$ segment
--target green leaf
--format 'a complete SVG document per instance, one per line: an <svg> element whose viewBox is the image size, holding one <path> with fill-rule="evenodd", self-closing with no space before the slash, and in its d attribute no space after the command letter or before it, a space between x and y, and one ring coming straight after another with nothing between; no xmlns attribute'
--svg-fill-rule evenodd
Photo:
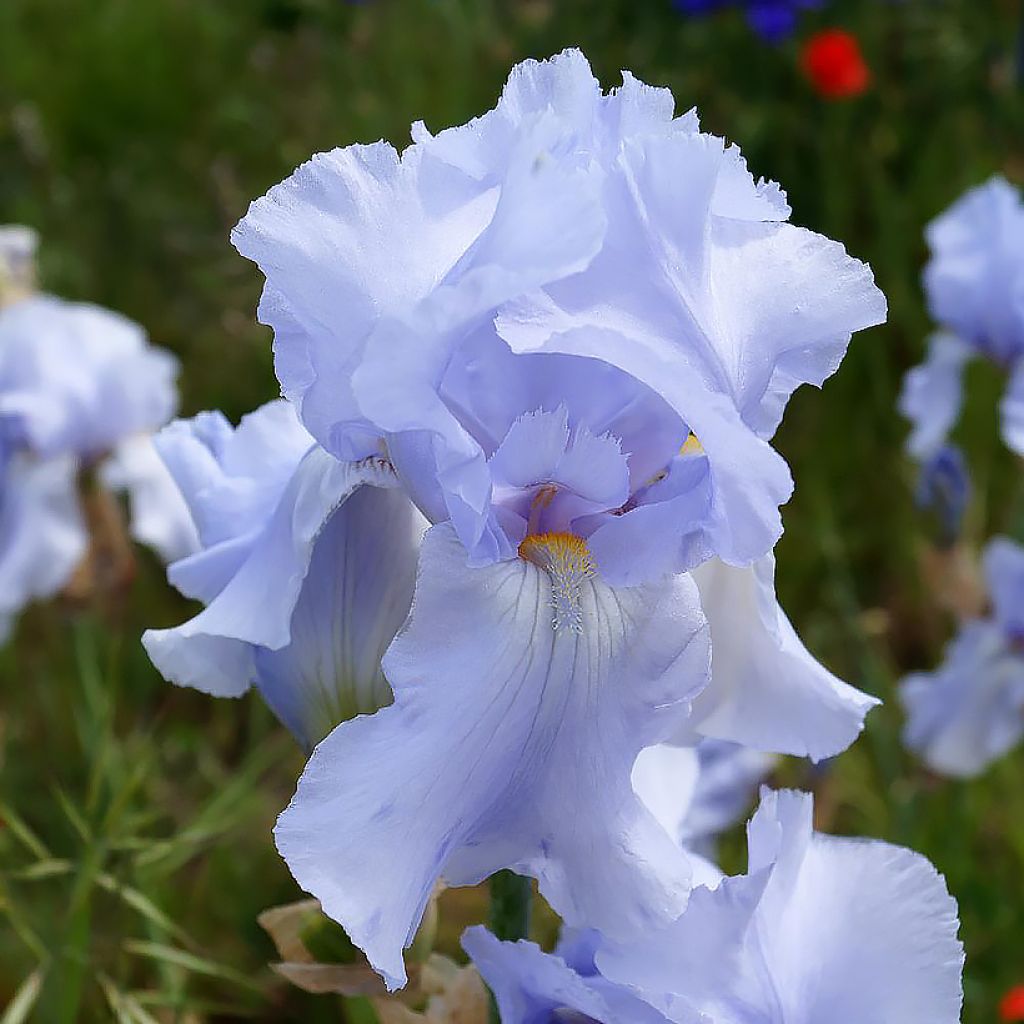
<svg viewBox="0 0 1024 1024"><path fill-rule="evenodd" d="M53 790L57 800L69 821L84 843L89 845L92 841L91 831L83 815L71 799L59 785L54 785Z"/></svg>
<svg viewBox="0 0 1024 1024"><path fill-rule="evenodd" d="M131 994L118 989L112 980L104 974L99 973L97 979L119 1024L160 1024L157 1020L145 1010Z"/></svg>
<svg viewBox="0 0 1024 1024"><path fill-rule="evenodd" d="M43 842L7 802L0 802L0 817L14 836L31 852L39 859L51 858L49 850Z"/></svg>
<svg viewBox="0 0 1024 1024"><path fill-rule="evenodd" d="M124 884L105 872L96 875L96 883L106 891L118 897L127 905L135 910L161 930L166 932L187 945L191 941L182 928L177 924L143 893L137 889Z"/></svg>
<svg viewBox="0 0 1024 1024"><path fill-rule="evenodd" d="M179 966L194 973L218 978L262 995L263 987L240 972L229 967L173 947L154 942L135 940L129 940L124 943L123 947L128 953Z"/></svg>
<svg viewBox="0 0 1024 1024"><path fill-rule="evenodd" d="M7 877L19 881L36 881L66 875L72 872L74 866L72 862L66 859L50 858L52 859L41 860L26 868L9 873Z"/></svg>

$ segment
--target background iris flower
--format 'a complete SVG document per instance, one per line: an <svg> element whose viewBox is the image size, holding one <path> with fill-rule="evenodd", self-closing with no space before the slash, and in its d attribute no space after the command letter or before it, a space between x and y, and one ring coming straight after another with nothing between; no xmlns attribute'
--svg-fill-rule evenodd
<svg viewBox="0 0 1024 1024"><path fill-rule="evenodd" d="M1003 440L1016 454L1024 454L1024 205L1017 190L999 175L984 185L970 190L928 226L927 236L931 257L923 275L930 312L942 330L932 338L926 361L906 374L899 409L914 427L907 443L911 454L924 458L942 444L959 418L963 396L962 376L966 363L981 356L1006 370L1010 378L1000 407Z"/></svg>
<svg viewBox="0 0 1024 1024"><path fill-rule="evenodd" d="M997 537L988 543L982 560L992 611L985 618L966 621L947 650L945 662L936 672L910 674L902 685L901 697L908 716L904 736L906 743L924 758L932 769L943 774L966 777L979 774L995 759L1017 744L1024 733L1024 548L1007 538Z"/></svg>

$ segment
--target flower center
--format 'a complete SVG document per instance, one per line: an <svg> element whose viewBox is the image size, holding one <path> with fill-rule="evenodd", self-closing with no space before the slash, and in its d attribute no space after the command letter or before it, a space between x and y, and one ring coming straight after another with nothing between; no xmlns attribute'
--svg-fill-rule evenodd
<svg viewBox="0 0 1024 1024"><path fill-rule="evenodd" d="M543 569L550 578L554 629L567 628L577 632L582 630L581 592L584 582L596 575L596 567L586 542L581 538L567 532L529 534L520 544L518 550L520 557Z"/></svg>

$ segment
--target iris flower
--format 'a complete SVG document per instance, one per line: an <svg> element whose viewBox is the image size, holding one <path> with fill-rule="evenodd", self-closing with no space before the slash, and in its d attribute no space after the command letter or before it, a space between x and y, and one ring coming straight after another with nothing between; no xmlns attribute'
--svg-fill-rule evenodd
<svg viewBox="0 0 1024 1024"><path fill-rule="evenodd" d="M142 329L122 316L92 305L71 303L35 292L34 256L37 238L28 228L0 227L0 505L0 578L3 592L1 613L7 622L31 599L51 597L65 587L88 550L89 539L78 497L81 479L95 469L100 479L131 494L135 533L165 556L183 554L192 543L187 513L172 493L169 501L153 502L152 489L166 483L162 467L138 461L139 446L148 443L149 432L165 423L176 407L176 361L168 353L149 344Z"/></svg>
<svg viewBox="0 0 1024 1024"><path fill-rule="evenodd" d="M148 631L142 639L154 663L167 679L219 696L238 697L255 684L272 709L303 745L310 748L340 722L391 702L380 668L381 656L409 611L419 539L426 524L397 486L392 470L377 459L343 464L322 450L298 422L289 403L278 399L250 414L234 429L219 413L203 413L189 421L175 421L156 437L156 446L190 511L198 532L199 551L169 566L168 577L179 590L207 605L197 616L177 628Z"/></svg>
<svg viewBox="0 0 1024 1024"><path fill-rule="evenodd" d="M926 236L932 255L923 275L930 313L941 329L932 339L926 361L908 372L900 399L900 410L913 424L907 447L912 455L923 459L940 447L959 418L963 393L962 375L968 361L979 356L1005 369L1010 379L1001 404L1002 437L1011 450L1024 456L1024 205L1018 191L999 175L969 191L929 225Z"/></svg>
<svg viewBox="0 0 1024 1024"><path fill-rule="evenodd" d="M867 267L825 238L786 223L790 210L778 185L752 179L737 148L700 131L694 112L675 118L672 95L624 75L623 87L604 95L580 52L516 67L494 111L436 135L418 123L403 154L382 143L319 154L252 206L232 238L267 276L259 316L275 330L275 361L284 394L325 452L345 462L382 458L428 521L410 616L382 659L394 704L342 724L319 744L277 829L278 845L296 877L346 929L393 988L406 980L402 958L436 878L469 885L506 866L531 876L564 919L623 935L671 920L685 905L691 875L686 856L635 795L629 778L637 755L647 745L707 735L818 758L850 744L873 700L832 678L804 649L774 599L771 554L792 485L787 465L769 443L791 393L802 383L820 384L839 364L852 332L882 321L886 307Z"/></svg>
<svg viewBox="0 0 1024 1024"><path fill-rule="evenodd" d="M545 1024L568 1020L647 1024L903 1024L960 1024L963 952L957 937L957 908L941 877L924 857L886 843L828 837L812 831L812 798L805 793L763 791L761 805L748 827L749 866L746 876L708 876L693 892L688 908L674 924L625 945L610 943L601 934L569 935L552 955L529 942L502 943L481 927L468 929L462 940L465 948L496 995L503 1024Z"/></svg>
<svg viewBox="0 0 1024 1024"><path fill-rule="evenodd" d="M901 697L908 717L903 738L909 747L918 752L932 769L946 775L968 777L980 774L992 761L1016 745L1024 734L1024 548L1005 537L998 537L989 542L982 562L992 608L988 617L966 621L947 650L944 663L936 672L911 674L901 685Z"/></svg>

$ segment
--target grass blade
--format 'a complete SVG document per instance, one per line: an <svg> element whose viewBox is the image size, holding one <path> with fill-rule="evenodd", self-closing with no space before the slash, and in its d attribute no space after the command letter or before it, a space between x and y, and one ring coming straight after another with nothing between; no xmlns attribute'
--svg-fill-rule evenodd
<svg viewBox="0 0 1024 1024"><path fill-rule="evenodd" d="M223 980L256 993L263 994L263 987L243 974L231 968L177 948L154 942L134 940L125 942L123 947L128 953L179 966L194 973L216 978Z"/></svg>
<svg viewBox="0 0 1024 1024"><path fill-rule="evenodd" d="M21 1024L28 1020L40 993L43 979L43 970L38 968L28 975L20 986L0 1019L0 1024Z"/></svg>

